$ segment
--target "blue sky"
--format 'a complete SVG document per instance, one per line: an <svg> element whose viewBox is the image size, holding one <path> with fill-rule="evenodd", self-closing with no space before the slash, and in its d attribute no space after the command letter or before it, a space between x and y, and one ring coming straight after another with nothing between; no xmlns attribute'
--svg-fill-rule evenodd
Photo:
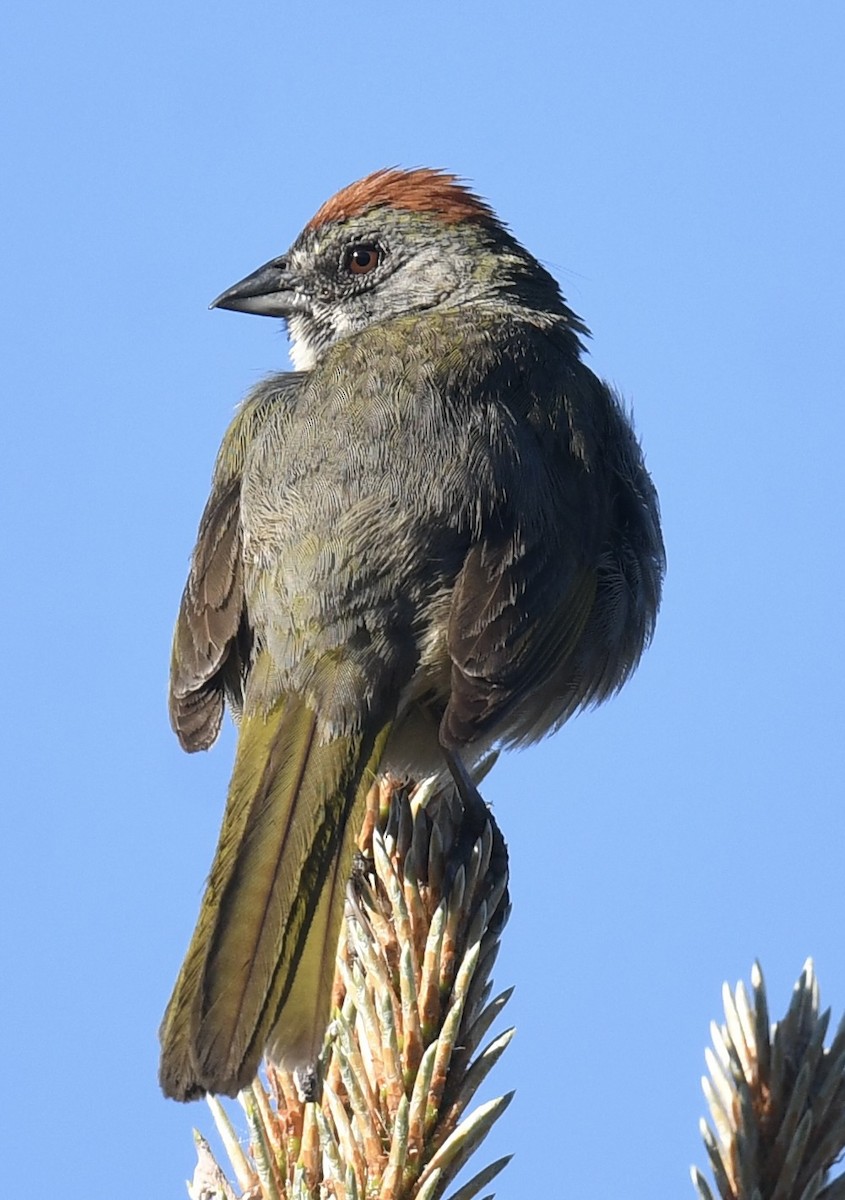
<svg viewBox="0 0 845 1200"><path fill-rule="evenodd" d="M43 0L9 12L2 54L3 438L5 657L2 835L2 1133L7 1171L32 1191L88 1200L180 1196L193 1162L191 1126L212 1127L204 1106L178 1107L158 1094L156 1028L190 932L218 828L234 742L230 730L208 756L183 756L168 728L164 700L171 628L218 441L238 399L263 374L286 364L286 342L278 324L206 309L214 295L286 246L324 198L379 165L441 165L467 176L554 274L593 332L591 364L629 397L662 500L670 569L656 643L625 693L538 748L500 763L486 788L511 845L514 910L495 978L517 987L508 1015L519 1029L486 1094L519 1089L485 1154L517 1153L497 1195L685 1196L689 1162L705 1162L697 1131L703 1051L723 980L741 978L759 955L779 1013L807 954L815 956L824 1001L845 1010L843 730L845 177L842 4L667 0L546 4L208 3L59 4Z"/></svg>

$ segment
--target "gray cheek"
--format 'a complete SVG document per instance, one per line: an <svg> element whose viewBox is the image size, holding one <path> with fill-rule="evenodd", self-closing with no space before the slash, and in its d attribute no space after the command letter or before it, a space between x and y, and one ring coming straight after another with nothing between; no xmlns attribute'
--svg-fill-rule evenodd
<svg viewBox="0 0 845 1200"><path fill-rule="evenodd" d="M430 255L421 255L406 267L387 280L381 292L381 301L391 316L415 310L421 311L443 304L460 292L463 284L463 265L460 259L456 260L449 256L443 256L434 249Z"/></svg>

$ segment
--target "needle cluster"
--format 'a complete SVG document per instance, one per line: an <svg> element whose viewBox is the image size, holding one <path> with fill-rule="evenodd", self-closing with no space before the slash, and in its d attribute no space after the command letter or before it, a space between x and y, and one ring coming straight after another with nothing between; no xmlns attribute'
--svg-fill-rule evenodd
<svg viewBox="0 0 845 1200"><path fill-rule="evenodd" d="M819 1011L819 989L812 962L808 960L795 986L786 1016L770 1028L765 983L758 963L751 969L752 998L740 981L733 994L726 983L723 989L725 1024L711 1026L713 1049L705 1052L709 1076L702 1079L712 1124L702 1120L701 1129L715 1182L717 1196L724 1200L844 1200L845 1175L829 1181L829 1172L845 1150L845 1017L840 1023L830 1047L824 1046L831 1010ZM714 1193L697 1168L693 1168L692 1179L701 1200L713 1200Z"/></svg>
<svg viewBox="0 0 845 1200"><path fill-rule="evenodd" d="M328 1196L346 1200L438 1200L511 1100L510 1094L469 1109L477 1090L512 1038L511 1029L479 1047L510 996L510 990L490 999L492 971L509 908L506 859L491 815L465 863L456 866L454 848L460 844L464 810L451 790L427 796L386 781L371 791L368 819L360 842L361 856L349 892L345 930L338 958L334 1015L322 1057L322 1097L317 1103L302 1098L301 1080L268 1064L259 1078L238 1096L249 1128L249 1147L243 1150L228 1113L217 1099L208 1100L237 1181L233 1185L215 1160L207 1141L196 1133L198 1166L188 1192L193 1200L311 1200ZM451 1195L450 1200L472 1200L509 1161L505 1157L489 1165Z"/></svg>

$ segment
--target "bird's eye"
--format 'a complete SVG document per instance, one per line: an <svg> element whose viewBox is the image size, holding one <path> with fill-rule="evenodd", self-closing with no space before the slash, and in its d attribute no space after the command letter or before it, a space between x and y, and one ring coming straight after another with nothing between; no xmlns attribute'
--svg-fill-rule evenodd
<svg viewBox="0 0 845 1200"><path fill-rule="evenodd" d="M353 275L365 275L372 272L379 264L381 256L379 248L371 244L359 244L349 247L345 259L345 269Z"/></svg>

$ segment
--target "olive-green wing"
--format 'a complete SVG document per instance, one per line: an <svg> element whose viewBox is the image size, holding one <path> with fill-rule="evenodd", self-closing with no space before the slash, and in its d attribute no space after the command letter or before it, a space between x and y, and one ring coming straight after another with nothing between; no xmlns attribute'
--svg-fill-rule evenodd
<svg viewBox="0 0 845 1200"><path fill-rule="evenodd" d="M202 518L189 576L182 596L172 647L169 707L171 723L184 749L191 751L208 748L217 737L222 720L226 690L235 687L248 655L248 626L244 612L242 547L239 523L240 477L219 491L213 491Z"/></svg>
<svg viewBox="0 0 845 1200"><path fill-rule="evenodd" d="M226 698L239 711L251 650L252 636L244 599L243 574L243 550L240 517L241 482L248 449L259 434L274 406L292 403L302 386L303 376L295 372L269 377L250 394L239 409L224 438L215 467L211 493L203 513L176 624L172 647L169 701L170 721L184 749L191 751L209 748L219 734Z"/></svg>
<svg viewBox="0 0 845 1200"><path fill-rule="evenodd" d="M506 742L529 743L557 727L579 707L605 699L629 677L653 631L665 563L656 494L628 417L613 392L586 370L579 384L566 390L560 402L528 418L540 437L532 453L527 441L522 473L514 486L523 488L514 521L500 521L509 534L493 531L469 550L452 597L448 641L452 664L451 697L442 724L443 739L460 745L490 734Z"/></svg>
<svg viewBox="0 0 845 1200"><path fill-rule="evenodd" d="M573 701L569 693L578 686L575 663L579 641L591 614L597 586L596 570L564 552L558 543L538 539L528 543L517 534L482 540L469 550L453 593L448 632L448 646L452 662L450 699L442 721L441 735L448 745L467 744L491 735L508 737L517 711L527 700L527 710L519 713L516 741L535 740L563 717L563 710ZM539 708L534 718L531 707Z"/></svg>

